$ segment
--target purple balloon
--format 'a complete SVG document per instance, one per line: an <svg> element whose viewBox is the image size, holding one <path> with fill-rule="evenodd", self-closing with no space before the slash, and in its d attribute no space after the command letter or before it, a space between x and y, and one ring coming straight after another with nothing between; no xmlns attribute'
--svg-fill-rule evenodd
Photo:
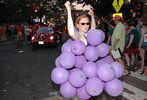
<svg viewBox="0 0 147 100"><path fill-rule="evenodd" d="M85 86L87 93L92 96L97 96L102 93L104 86L102 81L96 77L91 77L93 78L90 78L86 81Z"/></svg>
<svg viewBox="0 0 147 100"><path fill-rule="evenodd" d="M62 45L61 50L63 52L71 52L71 47L70 49L71 45L71 42L66 42Z"/></svg>
<svg viewBox="0 0 147 100"><path fill-rule="evenodd" d="M86 76L90 78L91 77L93 77L97 75L97 65L93 62L87 62L83 65L82 69L83 71L86 75Z"/></svg>
<svg viewBox="0 0 147 100"><path fill-rule="evenodd" d="M67 81L69 76L69 72L65 69L61 67L57 67L53 69L51 73L51 78L53 81L54 82L57 84L61 84Z"/></svg>
<svg viewBox="0 0 147 100"><path fill-rule="evenodd" d="M71 85L70 82L66 81L68 82L66 82L62 84L61 83L60 90L61 95L67 98L70 98L76 94L76 88Z"/></svg>
<svg viewBox="0 0 147 100"><path fill-rule="evenodd" d="M96 64L98 68L101 64L106 63L105 61L101 59L102 60L98 60L97 59Z"/></svg>
<svg viewBox="0 0 147 100"><path fill-rule="evenodd" d="M114 60L111 56L107 56L101 59L108 63L110 63L114 62Z"/></svg>
<svg viewBox="0 0 147 100"><path fill-rule="evenodd" d="M84 85L86 81L86 79L87 79L85 74L82 70L78 69L80 70L75 70L70 73L69 78L69 82L75 87L80 87Z"/></svg>
<svg viewBox="0 0 147 100"><path fill-rule="evenodd" d="M84 56L82 55L80 56L76 56L76 58L75 67L79 68L83 68L82 67L86 62L86 60Z"/></svg>
<svg viewBox="0 0 147 100"><path fill-rule="evenodd" d="M98 59L99 55L99 53L97 49L95 48L97 47L91 46L87 46L85 51L84 54L86 59L90 61L96 61Z"/></svg>
<svg viewBox="0 0 147 100"><path fill-rule="evenodd" d="M70 43L75 40L72 38L71 38L66 41Z"/></svg>
<svg viewBox="0 0 147 100"><path fill-rule="evenodd" d="M99 78L103 81L111 81L115 76L115 71L111 64L107 63L105 63L101 64L98 68L97 73Z"/></svg>
<svg viewBox="0 0 147 100"><path fill-rule="evenodd" d="M58 56L55 61L56 68L57 67L61 67L60 62L60 56Z"/></svg>
<svg viewBox="0 0 147 100"><path fill-rule="evenodd" d="M73 68L69 70L68 69L69 73L72 73L73 71L80 70L81 72L81 69L79 68Z"/></svg>
<svg viewBox="0 0 147 100"><path fill-rule="evenodd" d="M109 46L107 44L103 43L101 43L101 44L97 46L97 48L99 52L99 56L102 57L106 57L104 56L108 55L109 51Z"/></svg>
<svg viewBox="0 0 147 100"><path fill-rule="evenodd" d="M97 30L98 29L95 29L88 31L87 37L87 41L90 45L94 46L98 46L101 42L102 44L103 38L101 31Z"/></svg>
<svg viewBox="0 0 147 100"><path fill-rule="evenodd" d="M105 83L105 91L111 96L119 96L123 91L123 85L121 81L117 79L114 79L110 81Z"/></svg>
<svg viewBox="0 0 147 100"><path fill-rule="evenodd" d="M76 55L82 55L84 52L86 47L83 41L79 40L76 40L72 42L71 45L71 51Z"/></svg>
<svg viewBox="0 0 147 100"><path fill-rule="evenodd" d="M122 76L124 72L124 68L123 68L122 64L121 64L118 62L112 62L111 65L112 65L114 69L116 74L115 73L115 78L118 78L122 77Z"/></svg>
<svg viewBox="0 0 147 100"><path fill-rule="evenodd" d="M84 99L85 100L90 98L91 97L87 92L85 88L85 85L77 89L77 94L79 98L83 100Z"/></svg>
<svg viewBox="0 0 147 100"><path fill-rule="evenodd" d="M63 52L60 56L60 65L64 68L68 69L72 68L75 64L75 55L71 52Z"/></svg>
<svg viewBox="0 0 147 100"><path fill-rule="evenodd" d="M100 33L101 33L103 40L104 42L105 38L105 33L101 30L98 29L97 31Z"/></svg>

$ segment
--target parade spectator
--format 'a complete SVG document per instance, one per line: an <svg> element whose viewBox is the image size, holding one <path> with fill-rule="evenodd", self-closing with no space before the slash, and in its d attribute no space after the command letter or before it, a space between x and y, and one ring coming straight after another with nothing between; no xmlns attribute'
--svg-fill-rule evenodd
<svg viewBox="0 0 147 100"><path fill-rule="evenodd" d="M28 42L32 39L31 38L32 30L30 26L26 26L25 30L24 30L26 38L27 38Z"/></svg>
<svg viewBox="0 0 147 100"><path fill-rule="evenodd" d="M111 38L114 30L115 24L113 20L109 22L108 25L109 26L108 39L107 43L109 46L111 50Z"/></svg>
<svg viewBox="0 0 147 100"><path fill-rule="evenodd" d="M141 59L141 71L142 69L141 74L147 74L147 65L145 65L145 60L146 58L147 60L147 58L144 57L146 57L145 54L146 51L147 53L147 13L145 13L142 17L141 19L142 23L142 30L140 36L141 34L140 39L139 48Z"/></svg>
<svg viewBox="0 0 147 100"><path fill-rule="evenodd" d="M115 51L119 50L122 54L123 50L124 52L125 40L126 29L124 25L121 21L122 21L120 16L116 15L114 18L114 21L116 25L114 29L114 32L113 32L111 44L112 44L112 49ZM124 69L124 75L127 75L129 73L125 67L124 62L121 58L121 57L114 59L119 62L123 65Z"/></svg>
<svg viewBox="0 0 147 100"><path fill-rule="evenodd" d="M125 41L125 45L126 45L128 41L127 42L128 38L128 34L130 33L130 27L128 25L129 21L128 23L129 19L126 19L124 22L125 28L126 28Z"/></svg>
<svg viewBox="0 0 147 100"><path fill-rule="evenodd" d="M1 24L0 26L0 34L1 40L2 42L7 40L4 29L3 28Z"/></svg>
<svg viewBox="0 0 147 100"><path fill-rule="evenodd" d="M17 29L17 43L18 47L21 46L22 46L23 36L23 31L22 33L23 29L20 24L19 26L18 24Z"/></svg>
<svg viewBox="0 0 147 100"><path fill-rule="evenodd" d="M10 24L7 24L7 29L8 39L8 43L12 40L12 36Z"/></svg>
<svg viewBox="0 0 147 100"><path fill-rule="evenodd" d="M13 24L11 24L10 27L11 28L12 40L15 40L15 36L16 26Z"/></svg>
<svg viewBox="0 0 147 100"><path fill-rule="evenodd" d="M74 30L74 26L71 14L71 6L69 1L68 0L65 4L67 10L68 16L67 24L68 30L69 35L73 38L75 39L82 40L85 44L86 45L87 45L87 41L85 37L86 37L88 30L90 26L90 18L89 20L88 16L84 15L78 16L76 20L75 25L78 30L78 32L75 32ZM91 21L91 29L95 29L96 25L95 27L95 22L94 15L93 11L89 9L90 11L88 13L91 17L92 18Z"/></svg>
<svg viewBox="0 0 147 100"><path fill-rule="evenodd" d="M100 24L101 26L101 20L102 19L98 18L96 20L96 29L101 29Z"/></svg>
<svg viewBox="0 0 147 100"><path fill-rule="evenodd" d="M55 18L51 18L48 26L51 27L55 28L56 26L56 22Z"/></svg>
<svg viewBox="0 0 147 100"><path fill-rule="evenodd" d="M127 67L129 68L133 67L133 71L135 71L134 63L135 61L135 54L137 54L138 50L138 45L139 37L139 33L136 27L136 23L135 20L131 19L133 20L130 20L128 23L129 28L130 26L130 31L128 35L128 38L126 46L124 51L124 55L127 63ZM129 55L131 55L131 65L130 63L130 59Z"/></svg>
<svg viewBox="0 0 147 100"><path fill-rule="evenodd" d="M136 28L137 26L138 31L141 32L141 18L140 17L136 17L137 23Z"/></svg>
<svg viewBox="0 0 147 100"><path fill-rule="evenodd" d="M33 28L33 34L37 34L36 33L39 28L39 25L37 24L35 24Z"/></svg>
<svg viewBox="0 0 147 100"><path fill-rule="evenodd" d="M62 25L64 25L64 31L63 29L64 36L63 34L64 40L67 40L68 31L67 26L67 22L66 22Z"/></svg>

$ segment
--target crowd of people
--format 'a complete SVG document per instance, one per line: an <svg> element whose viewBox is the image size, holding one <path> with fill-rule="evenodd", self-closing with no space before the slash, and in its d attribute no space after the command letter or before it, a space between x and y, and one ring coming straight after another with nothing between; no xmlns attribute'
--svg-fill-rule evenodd
<svg viewBox="0 0 147 100"><path fill-rule="evenodd" d="M141 61L141 65L138 71L142 74L147 74L147 68L144 66L147 66L147 41L146 43L147 35L147 27L146 29L147 22L146 17L147 19L147 13L144 13L142 16L142 17L135 16L137 17L131 17L127 19L122 19L122 17L116 15L114 18L112 16L111 19L102 19L105 21L98 20L97 27L98 27L103 30L105 33L107 37L106 36L105 43L106 43L110 46L110 50L113 50L120 49L121 53L124 57L125 58L123 61L121 57L115 60L117 60L124 66L125 74L125 75L129 74L129 71L126 69L131 69L134 71L137 69L134 64L137 58L139 57ZM105 23L102 28L99 27L100 23L101 22ZM125 64L124 65L124 60L127 63ZM110 51L110 55L112 55L111 53ZM105 25L106 24L108 25Z"/></svg>
<svg viewBox="0 0 147 100"><path fill-rule="evenodd" d="M62 27L60 27L60 31L64 34L67 34L72 37L72 38L82 40L87 46L87 39L86 41L87 32L92 29L100 29L104 31L105 33L105 37L106 37L104 42L108 44L110 48L110 52L111 50L119 50L122 56L122 57L114 59L117 61L121 63L124 67L124 71L125 71L124 75L128 75L130 70L128 69L133 69L133 71L136 71L135 62L138 56L139 57L141 58L141 63L139 68L137 68L141 75L142 74L147 74L147 18L147 13L145 13L140 17L133 17L135 16L126 19L121 17L117 15L114 17L108 16L110 17L104 18L106 17L97 17L95 18L94 12L90 8L88 13L91 17L91 19L86 15L81 15L76 18L76 22L74 23L72 18L70 2L65 2L65 6L67 10L67 24L63 23ZM30 41L32 35L35 34L39 27L43 27L43 25L39 25L37 24L33 25L21 24L3 24L1 25L0 26L0 42L10 42L16 40L17 42L18 47L23 45L24 40L25 41ZM51 18L50 23L46 26L53 27L57 27L60 25L56 22L55 18ZM75 33L75 29L76 27L77 31ZM111 57L112 56L111 52L110 53ZM124 57L125 59L121 58Z"/></svg>
<svg viewBox="0 0 147 100"><path fill-rule="evenodd" d="M8 44L13 41L17 41L16 42L18 46L18 47L22 47L24 42L28 42L29 43L31 39L31 38L35 33L36 35L36 33L40 26L41 27L57 27L57 22L56 24L55 18L51 18L50 21L50 23L48 24L38 23L40 24L12 24L14 23L10 24L1 24L0 27L0 42L3 43L8 43Z"/></svg>
<svg viewBox="0 0 147 100"><path fill-rule="evenodd" d="M39 27L38 24L33 25L19 24L3 24L1 25L0 26L0 37L1 43L3 43L7 42L8 44L13 41L17 41L18 48L19 47L23 45L23 41L30 41L31 36L34 34L35 34L35 33Z"/></svg>

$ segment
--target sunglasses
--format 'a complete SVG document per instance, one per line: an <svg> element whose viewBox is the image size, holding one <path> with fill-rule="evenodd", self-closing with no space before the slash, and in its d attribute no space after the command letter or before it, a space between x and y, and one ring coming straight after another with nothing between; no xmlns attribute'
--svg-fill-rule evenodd
<svg viewBox="0 0 147 100"><path fill-rule="evenodd" d="M90 23L80 23L78 24L85 25L90 25Z"/></svg>

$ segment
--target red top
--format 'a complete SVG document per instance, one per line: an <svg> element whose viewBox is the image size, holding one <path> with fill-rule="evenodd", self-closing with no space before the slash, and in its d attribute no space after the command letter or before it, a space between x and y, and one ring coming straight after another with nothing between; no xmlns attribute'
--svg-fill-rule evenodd
<svg viewBox="0 0 147 100"><path fill-rule="evenodd" d="M22 32L23 27L22 29L22 27L17 27L17 32L19 32L17 33Z"/></svg>
<svg viewBox="0 0 147 100"><path fill-rule="evenodd" d="M0 32L3 37L5 33L5 32L3 28L4 27L0 27Z"/></svg>

